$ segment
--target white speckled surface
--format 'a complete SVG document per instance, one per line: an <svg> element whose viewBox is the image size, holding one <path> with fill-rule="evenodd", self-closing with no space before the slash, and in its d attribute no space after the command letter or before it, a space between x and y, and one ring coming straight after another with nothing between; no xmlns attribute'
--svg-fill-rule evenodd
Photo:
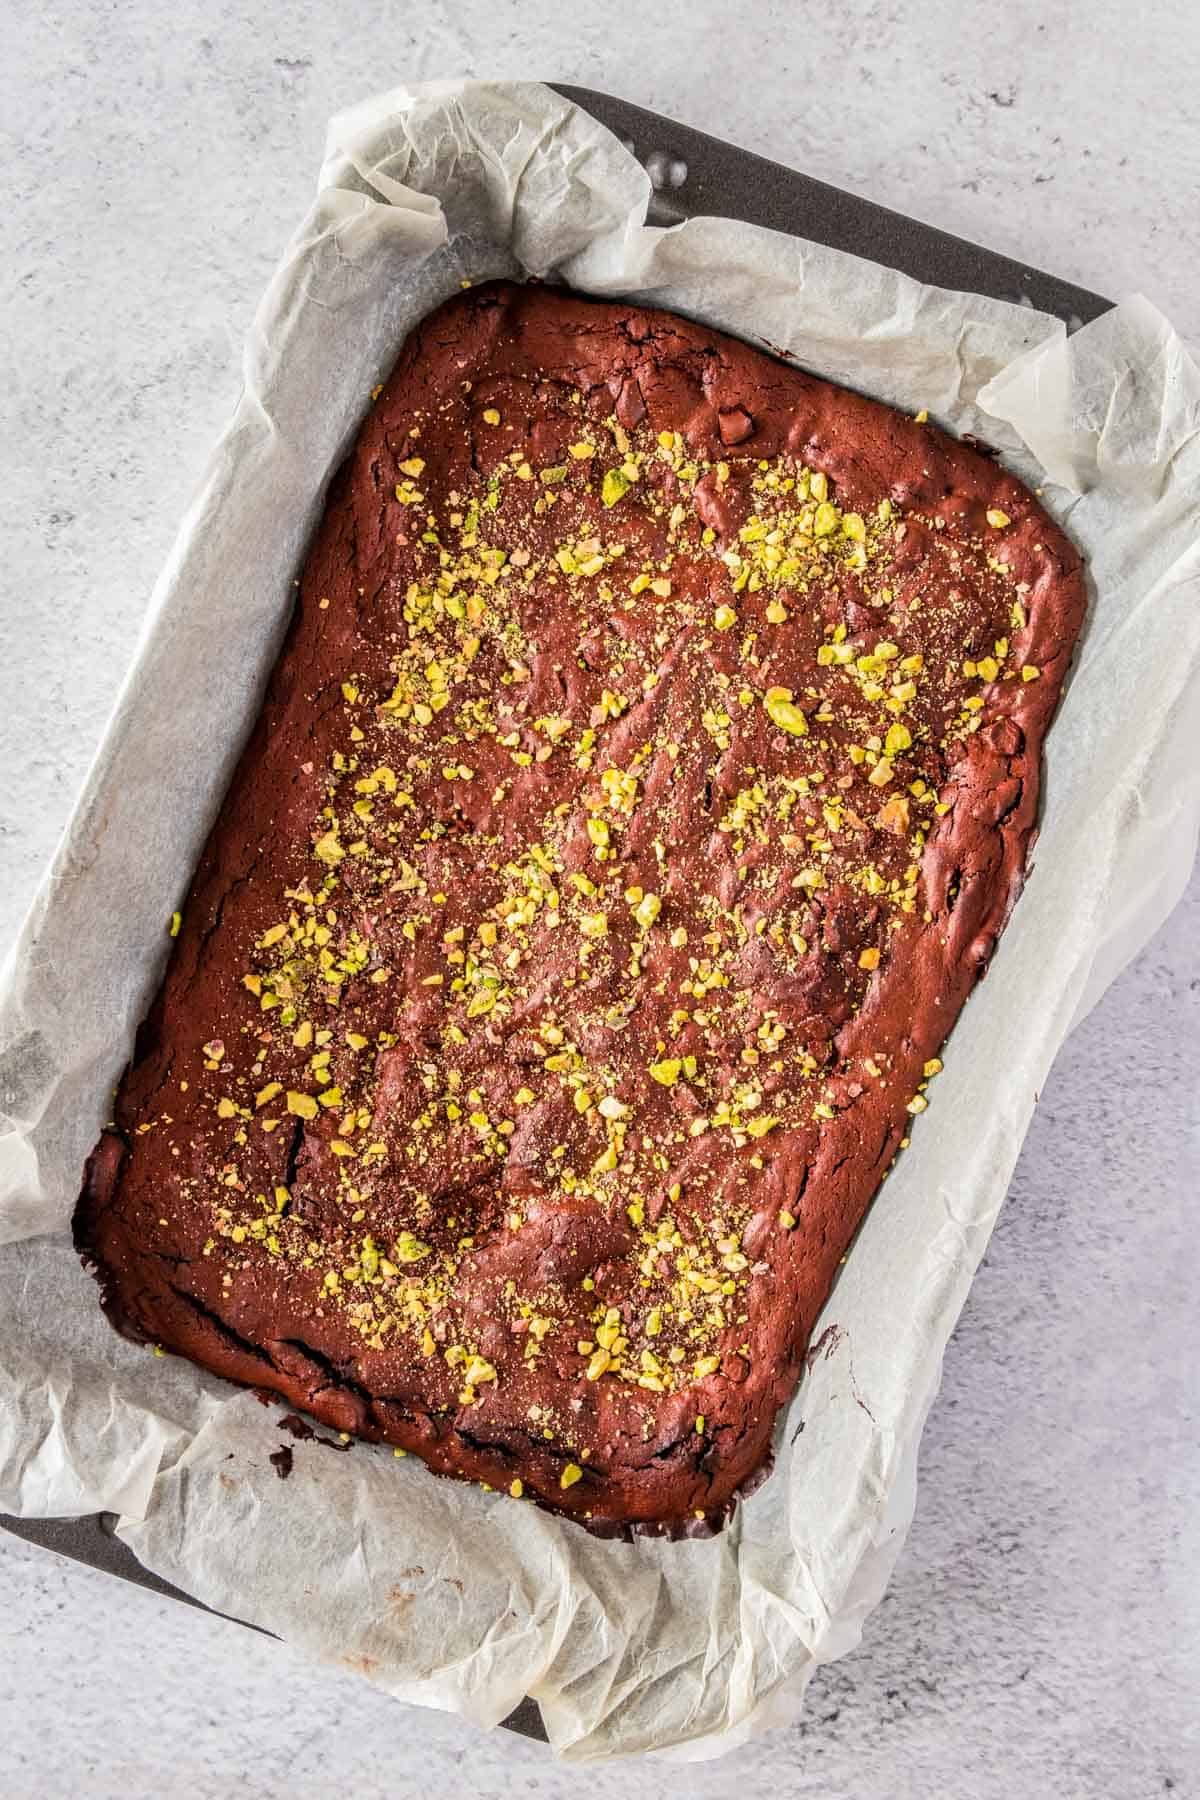
<svg viewBox="0 0 1200 1800"><path fill-rule="evenodd" d="M1200 342L1200 146L1192 102L1200 87L1200 16L1188 1L1046 9L1027 0L824 6L693 3L689 30L621 0L590 8L501 0L434 0L416 13L367 0L295 4L273 17L220 0L16 3L0 83L9 182L0 227L0 444L4 462L0 557L5 683L0 728L0 943L7 942L64 819L127 662L150 587L212 440L237 395L239 342L255 301L311 189L329 112L394 80L454 73L545 75L605 88L1116 295L1140 287ZM1195 1200L1200 1190L1200 881L1187 901L1062 1052L1023 1153L1008 1203L947 1359L945 1384L925 1437L917 1518L889 1596L869 1625L866 1646L814 1682L805 1724L682 1778L697 1800L756 1783L815 1800L1008 1800L1014 1794L1108 1800L1200 1791L1200 1460ZM8 1799L272 1796L565 1795L641 1800L678 1790L681 1774L650 1764L568 1773L536 1747L403 1708L262 1638L0 1538L0 1793Z"/></svg>

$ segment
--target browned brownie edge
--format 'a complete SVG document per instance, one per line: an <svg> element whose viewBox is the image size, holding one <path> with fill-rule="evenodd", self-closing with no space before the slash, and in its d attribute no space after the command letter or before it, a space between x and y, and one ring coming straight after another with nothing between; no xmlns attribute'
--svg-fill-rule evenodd
<svg viewBox="0 0 1200 1800"><path fill-rule="evenodd" d="M106 1130L88 1162L74 1227L77 1248L99 1277L103 1303L112 1322L134 1340L158 1342L233 1380L271 1391L336 1428L413 1450L435 1471L507 1487L518 1474L538 1498L602 1531L711 1529L766 1466L774 1418L796 1388L810 1331L848 1246L908 1124L896 1109L896 1093L916 1094L971 988L981 975L1020 891L1036 830L1042 742L1059 697L1086 602L1077 552L1028 492L992 462L933 428L774 363L760 352L677 319L539 290L497 288L452 303L424 325L404 354L400 372L434 348L445 317L466 316L462 339L482 368L504 322L533 318L566 341L583 329L592 359L611 362L625 384L631 367L654 359L656 333L704 358L704 419L688 421L689 432L724 444L720 421L743 408L756 427L749 449L769 448L803 419L803 452L851 499L887 491L908 507L947 514L985 505L1010 517L1004 554L1029 591L1029 618L1020 653L1039 678L1000 689L989 705L987 726L967 742L942 795L951 805L925 843L921 879L932 919L907 922L899 936L892 980L880 980L837 1036L842 1064L884 1040L896 1049L895 1083L889 1096L868 1090L828 1122L794 1192L813 1228L779 1253L778 1303L760 1317L748 1381L708 1377L704 1412L733 1427L721 1444L678 1429L635 1469L604 1467L603 1445L579 1486L554 1495L561 1454L507 1429L496 1441L474 1434L466 1418L449 1418L364 1388L342 1364L294 1334L281 1346L264 1316L260 1331L243 1334L174 1278L169 1252L141 1247L120 1214L130 1139L118 1128ZM205 849L168 981L138 1035L132 1070L171 1059L159 1033L170 983L194 974L223 907L223 845L242 827L222 814ZM278 719L308 651L299 607L281 654L266 707L230 787L235 795L281 755ZM304 586L331 587L345 556L345 522L353 485L382 430L382 412L369 420L355 453L336 477Z"/></svg>

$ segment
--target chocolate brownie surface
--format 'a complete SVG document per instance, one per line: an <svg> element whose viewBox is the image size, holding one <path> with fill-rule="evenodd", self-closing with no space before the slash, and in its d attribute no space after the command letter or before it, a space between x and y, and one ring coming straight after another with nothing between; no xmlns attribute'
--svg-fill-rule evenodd
<svg viewBox="0 0 1200 1800"><path fill-rule="evenodd" d="M811 1329L863 1213L926 1101L944 1039L1016 900L1035 828L1041 749L1085 607L1079 556L1027 491L988 459L937 430L680 318L540 288L492 285L452 299L412 334L333 485L264 706L197 867L167 973L86 1174L75 1235L120 1329L283 1397L336 1428L411 1449L437 1471L488 1483L607 1529L702 1529L718 1521L768 1458L774 1417L795 1389Z"/></svg>

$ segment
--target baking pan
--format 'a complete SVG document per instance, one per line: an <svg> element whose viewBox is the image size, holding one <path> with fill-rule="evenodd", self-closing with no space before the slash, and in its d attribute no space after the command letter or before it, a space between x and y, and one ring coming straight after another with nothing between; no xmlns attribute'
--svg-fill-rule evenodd
<svg viewBox="0 0 1200 1800"><path fill-rule="evenodd" d="M654 187L647 214L650 224L671 225L694 216L717 215L801 236L905 272L924 283L1024 304L1062 319L1070 331L1104 313L1113 303L1089 291L646 110L591 89L553 84L557 90L607 126L644 165ZM142 1567L113 1531L114 1515L102 1514L67 1520L23 1520L0 1514L0 1525L18 1537L202 1610L201 1603ZM544 1740L538 1707L527 1699L503 1722L507 1728Z"/></svg>

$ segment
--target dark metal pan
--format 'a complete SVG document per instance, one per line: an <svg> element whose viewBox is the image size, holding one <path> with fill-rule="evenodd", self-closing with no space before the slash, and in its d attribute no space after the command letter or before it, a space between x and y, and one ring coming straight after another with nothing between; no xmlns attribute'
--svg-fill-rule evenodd
<svg viewBox="0 0 1200 1800"><path fill-rule="evenodd" d="M740 220L811 239L904 272L926 283L1020 303L1057 316L1072 330L1110 309L1112 302L1082 288L951 235L652 112L591 89L556 85L557 90L610 128L645 165L654 189L647 216L649 223L667 225L695 216L712 215ZM113 1515L94 1515L72 1520L19 1520L0 1513L0 1525L22 1539L195 1607L201 1603L142 1567L113 1532ZM536 1704L526 1699L504 1722L508 1728L542 1740L545 1736Z"/></svg>

